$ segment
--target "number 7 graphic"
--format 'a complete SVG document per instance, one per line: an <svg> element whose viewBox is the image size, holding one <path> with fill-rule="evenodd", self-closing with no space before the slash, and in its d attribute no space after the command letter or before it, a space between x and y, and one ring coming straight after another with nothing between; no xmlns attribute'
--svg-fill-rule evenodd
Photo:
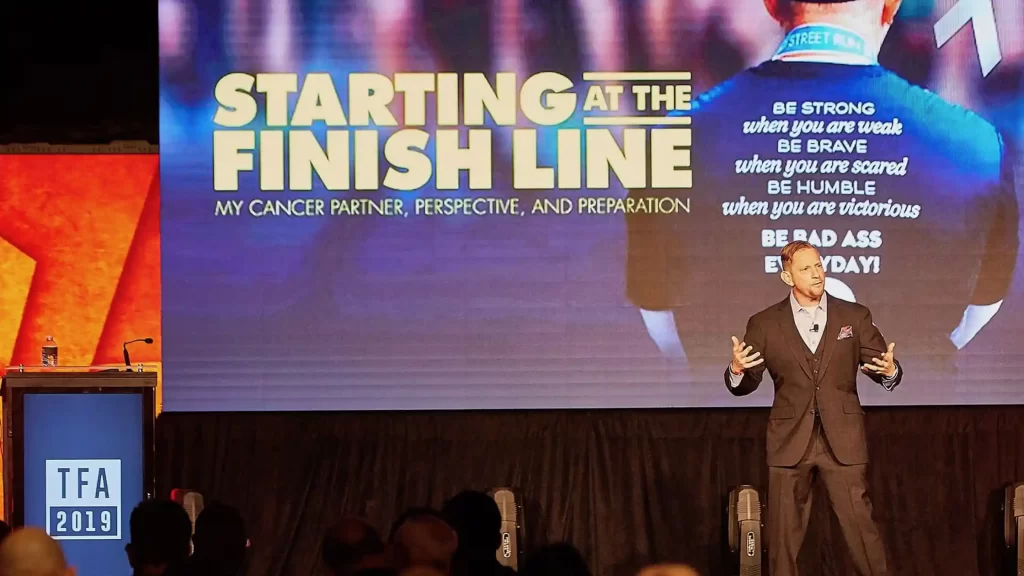
<svg viewBox="0 0 1024 576"><path fill-rule="evenodd" d="M940 48L967 25L973 23L974 37L982 70L983 76L987 76L1002 59L997 33L994 11L991 0L959 0L949 11L944 14L934 26L937 44Z"/></svg>

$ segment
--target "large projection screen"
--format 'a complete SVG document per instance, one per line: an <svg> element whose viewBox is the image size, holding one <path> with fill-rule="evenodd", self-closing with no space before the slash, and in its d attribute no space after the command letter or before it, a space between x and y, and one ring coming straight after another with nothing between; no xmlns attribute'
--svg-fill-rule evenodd
<svg viewBox="0 0 1024 576"><path fill-rule="evenodd" d="M761 0L358 0L317 2L302 0L160 0L160 153L164 391L165 410L330 410L766 406L773 400L770 382L742 400L729 395L721 377L749 316L788 297L780 276L779 250L789 240L806 239L820 248L830 297L865 304L907 372L902 385L890 393L864 378L859 388L865 404L936 405L1020 403L1024 306L1019 270L1018 166L1024 67L1024 7L1017 1L906 0L896 14L869 0L824 4L781 1L772 15Z"/></svg>

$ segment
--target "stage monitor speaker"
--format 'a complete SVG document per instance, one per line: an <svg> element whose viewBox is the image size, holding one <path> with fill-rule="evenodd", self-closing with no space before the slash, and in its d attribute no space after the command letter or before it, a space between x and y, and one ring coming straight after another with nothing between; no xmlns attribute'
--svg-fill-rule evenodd
<svg viewBox="0 0 1024 576"><path fill-rule="evenodd" d="M187 489L173 489L171 492L171 500L181 505L187 513L191 523L193 537L195 532L196 521L199 515L203 511L204 505L204 500L202 494L196 491Z"/></svg>
<svg viewBox="0 0 1024 576"><path fill-rule="evenodd" d="M1024 482L1017 482L1006 487L1003 505L1004 525L1004 538L1007 549L1007 564L1014 567L1009 569L1005 571L1019 576L1024 576Z"/></svg>
<svg viewBox="0 0 1024 576"><path fill-rule="evenodd" d="M498 563L517 571L522 553L523 531L523 507L520 495L510 488L495 488L489 492L501 512L501 543L496 553Z"/></svg>
<svg viewBox="0 0 1024 576"><path fill-rule="evenodd" d="M742 576L758 576L762 574L762 560L766 549L762 535L764 506L762 496L756 488L748 485L742 485L733 489L730 493L726 520L728 527L729 554L732 573Z"/></svg>

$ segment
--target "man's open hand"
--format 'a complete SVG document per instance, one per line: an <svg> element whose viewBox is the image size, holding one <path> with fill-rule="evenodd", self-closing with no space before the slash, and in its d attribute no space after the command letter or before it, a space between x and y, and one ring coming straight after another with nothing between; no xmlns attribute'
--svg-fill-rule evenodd
<svg viewBox="0 0 1024 576"><path fill-rule="evenodd" d="M760 352L753 352L752 346L747 346L745 342L741 342L733 335L732 344L733 358L731 364L731 369L733 373L738 374L743 373L745 370L763 363L764 359L760 357Z"/></svg>
<svg viewBox="0 0 1024 576"><path fill-rule="evenodd" d="M872 358L872 363L863 365L862 370L868 374L879 374L889 378L894 375L896 371L896 367L894 359L894 351L895 343L891 342L888 346L886 353L879 357Z"/></svg>

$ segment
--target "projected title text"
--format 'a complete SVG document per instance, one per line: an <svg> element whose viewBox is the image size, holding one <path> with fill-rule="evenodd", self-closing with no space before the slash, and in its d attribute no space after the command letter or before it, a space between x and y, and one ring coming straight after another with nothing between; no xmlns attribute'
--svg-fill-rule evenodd
<svg viewBox="0 0 1024 576"><path fill-rule="evenodd" d="M402 191L417 190L432 182L436 190L458 190L462 171L466 171L470 190L489 190L492 186L494 155L493 132L510 130L512 181L515 189L607 189L613 174L625 188L691 188L690 151L692 139L689 116L666 116L669 111L690 109L690 73L584 73L584 82L594 82L583 95L575 93L573 81L561 74L548 72L531 76L520 82L514 73L497 73L493 85L483 73L398 73L392 78L376 73L348 74L345 104L330 74L313 73L303 76L285 73L227 74L215 85L218 108L213 121L222 128L214 131L214 190L237 192L241 173L257 171L260 191L311 191L316 174L328 191L392 189ZM538 154L539 140L551 136L538 134L538 127L556 127L557 154L546 166ZM584 128L558 128L582 110ZM326 133L319 139L313 128L326 125ZM382 179L381 149L386 166Z"/></svg>

